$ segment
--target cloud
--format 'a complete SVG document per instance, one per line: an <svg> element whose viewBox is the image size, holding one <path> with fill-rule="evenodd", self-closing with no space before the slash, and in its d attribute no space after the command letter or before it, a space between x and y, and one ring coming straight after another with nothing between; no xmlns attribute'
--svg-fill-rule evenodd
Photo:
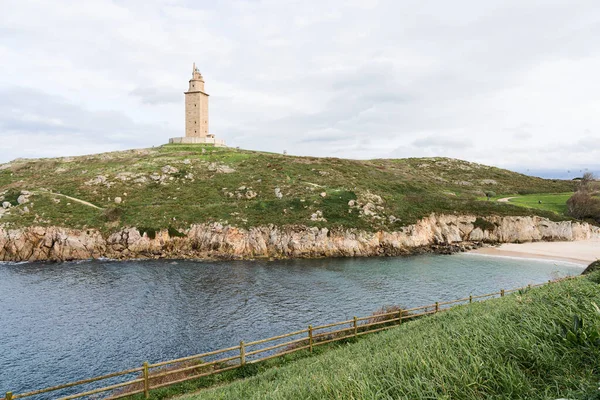
<svg viewBox="0 0 600 400"><path fill-rule="evenodd" d="M181 94L176 92L171 88L140 87L138 87L130 92L130 96L131 95L140 99L143 104L155 105L168 104L174 104L181 103Z"/></svg>
<svg viewBox="0 0 600 400"><path fill-rule="evenodd" d="M440 137L433 136L429 136L424 138L418 139L412 142L412 145L416 147L431 148L454 149L463 149L468 148L473 145L466 140L455 139Z"/></svg>
<svg viewBox="0 0 600 400"><path fill-rule="evenodd" d="M523 170L558 170L598 165L599 94L600 45L589 39L600 35L600 10L594 0L552 2L488 0L458 0L454 2L370 1L274 1L190 2L186 0L126 1L92 0L77 3L6 0L0 20L0 56L4 66L0 81L0 135L4 161L11 156L65 155L85 151L106 150L165 143L169 137L183 135L183 94L194 60L202 71L210 98L210 130L233 146L294 154L362 158L425 156L448 156Z"/></svg>
<svg viewBox="0 0 600 400"><path fill-rule="evenodd" d="M63 98L49 95L37 90L18 87L0 88L0 163L21 157L33 157L86 154L115 149L123 149L135 147L147 147L162 143L165 136L175 136L175 132L166 126L136 123L126 115L115 110L92 111L69 102Z"/></svg>

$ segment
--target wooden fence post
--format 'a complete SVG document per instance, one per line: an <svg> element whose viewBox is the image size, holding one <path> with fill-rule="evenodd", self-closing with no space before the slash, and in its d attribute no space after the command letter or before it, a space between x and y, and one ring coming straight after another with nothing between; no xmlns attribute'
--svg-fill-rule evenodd
<svg viewBox="0 0 600 400"><path fill-rule="evenodd" d="M471 294L469 297L469 303L472 303L473 297Z"/></svg>
<svg viewBox="0 0 600 400"><path fill-rule="evenodd" d="M401 324L402 322L402 309L399 309L398 317L399 319L398 323Z"/></svg>
<svg viewBox="0 0 600 400"><path fill-rule="evenodd" d="M528 284L527 288L530 289L531 289L531 284Z"/></svg>
<svg viewBox="0 0 600 400"><path fill-rule="evenodd" d="M6 400L11 400L13 399L13 395L12 392L6 392L5 399Z"/></svg>
<svg viewBox="0 0 600 400"><path fill-rule="evenodd" d="M439 310L439 302L436 302L435 305L435 312L437 313Z"/></svg>
<svg viewBox="0 0 600 400"><path fill-rule="evenodd" d="M356 337L357 337L358 331L357 321L357 317L355 315L353 318L354 335Z"/></svg>
<svg viewBox="0 0 600 400"><path fill-rule="evenodd" d="M143 369L144 389L144 395L145 399L149 399L149 365L147 361L143 363Z"/></svg>
<svg viewBox="0 0 600 400"><path fill-rule="evenodd" d="M505 293L505 290L503 289L501 289L500 294L501 297L504 297Z"/></svg>
<svg viewBox="0 0 600 400"><path fill-rule="evenodd" d="M244 366L246 364L245 355L245 348L244 341L240 341L240 365Z"/></svg>
<svg viewBox="0 0 600 400"><path fill-rule="evenodd" d="M313 351L313 330L312 325L309 325L308 328L309 346L309 350L311 354Z"/></svg>

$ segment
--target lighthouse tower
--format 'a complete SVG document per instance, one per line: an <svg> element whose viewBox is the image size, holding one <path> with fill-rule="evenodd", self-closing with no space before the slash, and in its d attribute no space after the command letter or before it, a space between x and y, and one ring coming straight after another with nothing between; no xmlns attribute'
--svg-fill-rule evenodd
<svg viewBox="0 0 600 400"><path fill-rule="evenodd" d="M209 133L208 126L209 117L208 112L208 104L209 96L205 91L205 82L199 70L194 62L192 72L192 77L189 81L188 91L184 92L185 98L185 137L173 138L169 139L169 143L197 144L213 144L216 146L225 146L223 139L216 139L214 135Z"/></svg>
<svg viewBox="0 0 600 400"><path fill-rule="evenodd" d="M185 137L207 137L208 133L208 104L209 96L205 91L204 86L205 82L199 70L194 63L193 65L192 78L189 82L188 92L184 92L185 96Z"/></svg>

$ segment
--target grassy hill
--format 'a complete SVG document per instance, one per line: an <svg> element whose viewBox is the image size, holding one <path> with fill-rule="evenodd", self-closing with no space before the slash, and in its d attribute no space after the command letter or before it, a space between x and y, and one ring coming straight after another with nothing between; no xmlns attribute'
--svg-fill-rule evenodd
<svg viewBox="0 0 600 400"><path fill-rule="evenodd" d="M181 399L478 399L600 399L600 307L600 273L596 272L588 277L554 284L541 288L519 292L503 298L457 308L444 313L418 320L318 355L307 357L276 368L266 369L249 378L187 396ZM153 394L153 398L169 397L166 392Z"/></svg>
<svg viewBox="0 0 600 400"><path fill-rule="evenodd" d="M16 160L0 166L0 197L15 206L1 216L0 221L4 226L54 225L78 228L97 228L103 231L112 231L122 226L183 229L193 223L222 222L244 227L271 224L300 224L312 226L345 227L369 230L385 229L392 230L411 223L432 212L513 215L529 215L534 213L556 219L565 218L557 213L480 200L486 191L493 191L497 194L563 193L573 191L573 182L536 178L493 167L446 158L379 159L363 161L332 158L299 157L227 148L179 145L167 145L156 148L109 153L78 157L26 160ZM25 204L17 205L22 191L28 192Z"/></svg>

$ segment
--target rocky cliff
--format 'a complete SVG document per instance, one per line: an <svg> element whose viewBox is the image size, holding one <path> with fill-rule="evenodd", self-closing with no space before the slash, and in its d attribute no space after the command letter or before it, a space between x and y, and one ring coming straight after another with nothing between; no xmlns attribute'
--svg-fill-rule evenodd
<svg viewBox="0 0 600 400"><path fill-rule="evenodd" d="M393 232L372 232L299 226L268 226L245 229L213 223L193 226L181 235L170 236L167 230L158 232L151 238L134 228L127 228L106 237L96 230L76 230L57 227L33 227L12 230L0 229L0 261L61 261L104 257L116 259L157 258L228 258L233 259L275 257L338 257L400 255L451 245L467 245L484 242L495 243L513 243L535 241L567 241L600 238L600 228L584 223L566 221L555 222L539 217L488 217L484 219L472 216L437 215L432 214L416 223Z"/></svg>

